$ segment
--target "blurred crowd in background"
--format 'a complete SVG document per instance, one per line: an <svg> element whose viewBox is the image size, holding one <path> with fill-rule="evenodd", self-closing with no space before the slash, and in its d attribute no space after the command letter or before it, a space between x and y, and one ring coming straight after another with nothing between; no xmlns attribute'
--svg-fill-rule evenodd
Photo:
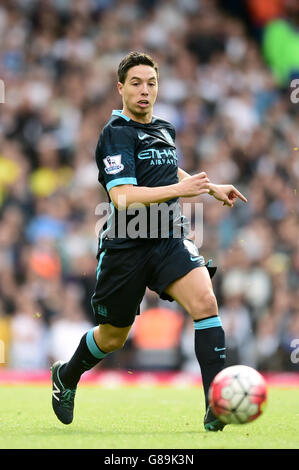
<svg viewBox="0 0 299 470"><path fill-rule="evenodd" d="M172 122L176 128L179 165L189 173L205 171L213 183L233 183L248 199L247 205L239 201L232 210L207 195L203 197L204 229L201 253L219 267L213 281L227 343L227 365L242 363L264 370L299 370L299 363L290 359L294 347L299 345L299 250L298 241L299 105L290 99L291 81L299 77L299 4L294 0L243 1L185 0L2 0L0 7L0 77L5 85L5 102L0 107L0 333L3 360L0 366L18 369L42 369L56 359L69 360L82 335L95 324L90 302L95 283L97 240L97 205L106 199L106 193L98 182L94 153L99 134L114 109L121 109L121 100L116 88L118 63L131 50L146 51L160 64L159 96L153 113ZM124 349L108 356L100 368L200 371L194 354L192 321L177 304L161 300L149 290L142 304L142 315L138 317Z"/></svg>

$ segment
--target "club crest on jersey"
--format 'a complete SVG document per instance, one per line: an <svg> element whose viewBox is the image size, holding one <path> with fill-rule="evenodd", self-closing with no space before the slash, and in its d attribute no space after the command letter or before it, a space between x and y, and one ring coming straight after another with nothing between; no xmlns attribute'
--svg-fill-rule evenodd
<svg viewBox="0 0 299 470"><path fill-rule="evenodd" d="M111 156L108 156L103 159L105 166L105 172L109 175L113 175L118 173L124 169L124 166L121 162L121 154L117 155Z"/></svg>

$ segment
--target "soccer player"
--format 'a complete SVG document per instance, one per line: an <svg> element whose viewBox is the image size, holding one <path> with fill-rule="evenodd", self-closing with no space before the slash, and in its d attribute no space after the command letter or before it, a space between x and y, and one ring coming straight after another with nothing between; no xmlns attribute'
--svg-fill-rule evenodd
<svg viewBox="0 0 299 470"><path fill-rule="evenodd" d="M103 360L106 355L124 346L147 287L159 294L162 299L175 300L187 311L194 321L195 339L195 353L201 369L206 407L204 426L207 431L223 430L224 425L213 414L208 403L208 391L213 378L224 367L225 353L225 338L211 281L216 268L208 266L193 242L186 239L183 219L180 215L179 198L195 197L207 193L232 208L238 197L246 203L246 199L234 186L213 184L204 172L191 176L178 167L175 143L175 130L172 124L153 115L153 107L158 93L158 67L151 57L143 53L131 52L119 63L117 87L123 102L123 110L114 110L108 122L101 133L96 150L96 160L99 171L99 181L105 188L110 200L111 212L99 239L97 277L92 305L98 325L83 336L73 356L65 363L58 361L51 367L53 388L52 405L59 420L65 424L72 423L76 388L82 374ZM150 210L163 202L169 209L166 218L168 233L162 233L161 220L153 225ZM144 209L139 220L140 236L131 235L133 219L132 207Z"/></svg>

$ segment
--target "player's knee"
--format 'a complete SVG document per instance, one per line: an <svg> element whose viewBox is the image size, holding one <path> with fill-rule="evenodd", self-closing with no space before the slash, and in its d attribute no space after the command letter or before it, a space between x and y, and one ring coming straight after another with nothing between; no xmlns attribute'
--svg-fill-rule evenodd
<svg viewBox="0 0 299 470"><path fill-rule="evenodd" d="M216 298L214 293L212 290L208 290L202 295L198 298L195 297L192 303L190 314L194 320L199 320L205 317L209 316L213 316L218 314L218 307Z"/></svg>
<svg viewBox="0 0 299 470"><path fill-rule="evenodd" d="M127 340L122 337L110 337L101 342L102 349L106 352L108 353L122 348Z"/></svg>

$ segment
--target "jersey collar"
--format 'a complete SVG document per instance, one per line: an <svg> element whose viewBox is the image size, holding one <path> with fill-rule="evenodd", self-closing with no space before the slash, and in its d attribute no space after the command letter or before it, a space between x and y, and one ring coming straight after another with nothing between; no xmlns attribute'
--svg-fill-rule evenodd
<svg viewBox="0 0 299 470"><path fill-rule="evenodd" d="M115 116L121 117L127 121L128 123L132 119L122 113L122 110L113 110L112 113L112 115L117 115ZM152 116L152 120L151 123L146 124L140 123L136 121L137 124L141 124L143 126L147 126L149 124L153 124L154 122L157 118L156 116ZM135 122L134 120L133 122Z"/></svg>
<svg viewBox="0 0 299 470"><path fill-rule="evenodd" d="M115 115L121 117L127 121L128 121L132 120L127 116L122 113L122 110L113 110L112 113L112 115Z"/></svg>

